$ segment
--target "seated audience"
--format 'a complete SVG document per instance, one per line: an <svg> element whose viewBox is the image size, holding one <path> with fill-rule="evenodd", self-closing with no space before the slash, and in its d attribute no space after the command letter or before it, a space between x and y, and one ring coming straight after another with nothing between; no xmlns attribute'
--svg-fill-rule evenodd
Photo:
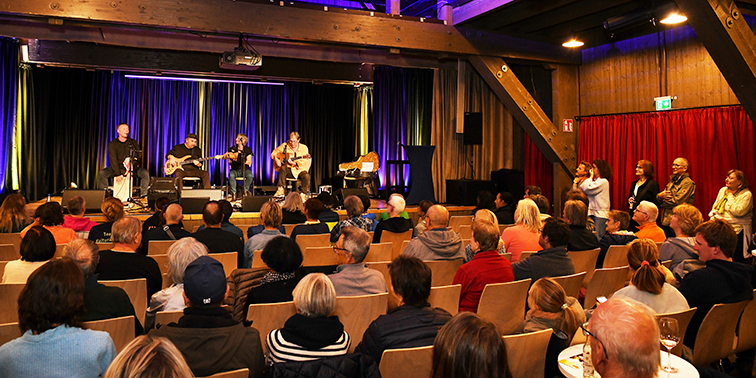
<svg viewBox="0 0 756 378"><path fill-rule="evenodd" d="M115 358L105 374L104 378L175 378L192 377L193 374L180 351L166 338L144 335L138 337L128 344Z"/></svg>
<svg viewBox="0 0 756 378"><path fill-rule="evenodd" d="M656 205L648 201L641 201L634 213L633 219L638 223L638 231L634 234L639 238L647 238L660 243L666 241L666 236L661 228L655 223L658 215L658 209Z"/></svg>
<svg viewBox="0 0 756 378"><path fill-rule="evenodd" d="M96 271L99 275L99 280L117 280L147 278L147 299L162 289L162 276L158 264L151 257L140 254L136 252L141 242L142 237L141 230L141 224L137 218L129 217L124 217L115 222L112 229L112 236L115 246L110 250L100 251L100 258Z"/></svg>
<svg viewBox="0 0 756 378"><path fill-rule="evenodd" d="M331 242L334 243L338 240L343 228L351 226L359 228L369 232L373 230L373 220L363 217L362 214L365 209L361 199L357 196L352 195L347 197L344 201L344 207L347 213L348 219L338 222L331 231Z"/></svg>
<svg viewBox="0 0 756 378"><path fill-rule="evenodd" d="M0 208L0 233L18 233L33 222L28 216L25 211L26 201L22 195L18 194L11 194L6 197Z"/></svg>
<svg viewBox="0 0 756 378"><path fill-rule="evenodd" d="M476 314L468 312L460 312L441 328L434 343L432 369L431 377L438 378L479 377L496 378L512 378L508 365L506 348L504 342L495 325L482 319Z"/></svg>
<svg viewBox="0 0 756 378"><path fill-rule="evenodd" d="M333 197L330 193L326 192L321 192L317 197L323 204L325 208L319 217L319 220L326 223L331 222L339 222L339 216L337 212L333 210L334 202Z"/></svg>
<svg viewBox="0 0 756 378"><path fill-rule="evenodd" d="M473 210L471 215L473 215L479 210L484 209L492 211L492 212L496 210L495 199L494 201L494 196L490 191L486 190L482 190L477 193L476 206Z"/></svg>
<svg viewBox="0 0 756 378"><path fill-rule="evenodd" d="M419 218L417 223L414 227L413 234L413 238L416 238L427 230L427 225L426 218L427 212L432 205L433 207L433 202L426 200L422 200L419 204L417 210L417 214Z"/></svg>
<svg viewBox="0 0 756 378"><path fill-rule="evenodd" d="M101 205L101 210L107 221L91 228L88 239L96 242L97 243L108 243L113 242L112 237L112 227L115 222L125 216L124 207L122 202L119 198L111 197L104 200Z"/></svg>
<svg viewBox="0 0 756 378"><path fill-rule="evenodd" d="M21 259L8 262L5 267L2 278L2 283L26 283L30 274L54 257L56 249L55 241L51 232L44 228L39 226L35 226L30 228L22 240L20 247Z"/></svg>
<svg viewBox="0 0 756 378"><path fill-rule="evenodd" d="M672 260L669 269L675 272L679 264L688 259L693 259L698 261L698 254L694 248L695 244L695 230L703 221L703 217L701 213L695 206L687 204L682 204L674 207L672 216L670 218L670 226L675 233L675 237L668 238L661 246L659 250L659 257L661 261ZM685 275L679 275L681 279Z"/></svg>
<svg viewBox="0 0 756 378"><path fill-rule="evenodd" d="M376 222L382 222L389 219L391 216L387 208L387 211L381 213L376 220ZM397 197L403 199L404 201L404 197L399 193L392 193L389 197L389 201L387 201L387 205L393 198ZM399 215L403 218L406 219L410 219L409 215L406 211L402 210ZM405 203L406 205L406 200Z"/></svg>
<svg viewBox="0 0 756 378"><path fill-rule="evenodd" d="M290 192L287 196L282 207L282 224L297 224L304 223L306 219L304 212L304 205L301 196L298 192Z"/></svg>
<svg viewBox="0 0 756 378"><path fill-rule="evenodd" d="M231 217L233 213L233 206L228 200L223 199L217 201L223 215L223 219L221 223L221 229L228 232L232 233L238 236L243 243L244 241L244 234L241 229L230 222ZM201 231L205 228L205 224L201 224L197 231Z"/></svg>
<svg viewBox="0 0 756 378"><path fill-rule="evenodd" d="M473 249L478 251L469 263L462 265L457 271L453 280L453 284L461 284L459 311L477 312L480 297L487 284L510 282L514 280L511 263L499 254L497 249L499 238L499 229L487 220L475 220L472 225L472 233L471 244Z"/></svg>
<svg viewBox="0 0 756 378"><path fill-rule="evenodd" d="M602 268L604 259L610 246L615 245L626 245L632 241L637 239L633 232L627 231L630 223L630 217L628 213L620 210L609 210L606 226L606 232L599 242L600 252L596 264L596 269Z"/></svg>
<svg viewBox="0 0 756 378"><path fill-rule="evenodd" d="M143 222L143 234L152 229L165 224L164 213L166 209L172 202L168 197L160 197L155 200L153 208L154 213Z"/></svg>
<svg viewBox="0 0 756 378"><path fill-rule="evenodd" d="M244 243L236 234L223 230L221 226L223 215L218 201L209 201L204 205L202 215L203 222L206 228L193 234L192 236L207 247L210 254L215 253L237 252L237 260L240 261L243 254Z"/></svg>
<svg viewBox="0 0 756 378"><path fill-rule="evenodd" d="M428 302L431 289L431 277L432 273L429 267L417 258L403 256L399 256L389 264L389 273L391 278L390 293L395 299L398 306L390 311L385 315L380 316L370 324L355 352L361 353L371 356L376 362L380 363L383 351L387 349L408 348L432 345L440 328L451 319L450 313L440 308L432 308Z"/></svg>
<svg viewBox="0 0 756 378"><path fill-rule="evenodd" d="M549 202L548 198L542 195L531 196L531 198L536 204L539 210L541 220L550 217L549 213L551 209L551 206Z"/></svg>
<svg viewBox="0 0 756 378"><path fill-rule="evenodd" d="M572 339L580 325L586 321L586 317L582 307L576 298L568 297L562 287L553 279L545 277L536 281L530 288L527 301L529 309L526 315L523 327L525 333L540 331L546 329L552 329L553 333L547 351L545 366L545 377L555 377L560 375L558 365L558 354L570 345Z"/></svg>
<svg viewBox="0 0 756 378"><path fill-rule="evenodd" d="M63 226L72 229L77 232L77 236L87 238L92 227L99 224L84 216L86 209L86 200L81 196L74 196L69 199L67 203L67 208L70 215L65 215L64 218Z"/></svg>
<svg viewBox="0 0 756 378"><path fill-rule="evenodd" d="M207 247L202 243L191 237L186 237L171 245L167 252L168 264L167 277L172 281L172 285L152 295L146 312L145 327L147 331L155 327L155 316L158 311L182 311L186 306L183 296L184 288L184 277L187 266L199 257L208 255Z"/></svg>
<svg viewBox="0 0 756 378"><path fill-rule="evenodd" d="M482 209L477 211L473 217L473 222L477 220L485 220L491 222L495 226L498 231L499 227L499 223L494 213L489 210ZM472 243L468 243L465 247L465 263L471 261L474 255L479 250L473 250ZM499 236L498 243L496 249L501 255L505 252L503 240Z"/></svg>
<svg viewBox="0 0 756 378"><path fill-rule="evenodd" d="M293 300L293 291L300 279L294 272L302 265L303 260L303 256L299 246L296 242L289 238L283 236L279 236L270 240L262 250L261 257L267 266L274 271L268 272L263 276L260 286L251 289L247 296L247 304L245 310L252 304L287 302Z"/></svg>
<svg viewBox="0 0 756 378"><path fill-rule="evenodd" d="M78 238L75 231L69 228L62 226L64 220L62 207L56 202L48 202L38 207L35 213L36 218L35 222L29 225L20 233L22 238L23 238L31 227L36 226L42 226L52 233L56 244L66 244L72 240Z"/></svg>
<svg viewBox="0 0 756 378"><path fill-rule="evenodd" d="M533 185L527 185L525 189L525 193L523 197L525 199L532 199L532 196L541 195L542 195L542 190L539 186Z"/></svg>
<svg viewBox="0 0 756 378"><path fill-rule="evenodd" d="M81 318L85 312L84 303L85 279L81 270L70 258L51 260L33 273L18 298L19 327L24 334L20 337L0 346L0 377L99 377L104 374L116 354L115 346L110 336L105 332L82 329Z"/></svg>
<svg viewBox="0 0 756 378"><path fill-rule="evenodd" d="M335 308L336 292L331 281L323 273L311 273L304 277L296 286L293 293L293 300L298 312L287 320L283 328L271 331L267 337L268 356L267 361L268 365L290 361L307 361L347 354L350 346L351 340L337 316L331 316Z"/></svg>
<svg viewBox="0 0 756 378"><path fill-rule="evenodd" d="M687 301L683 295L673 286L665 282L668 271L664 266L659 263L656 244L648 239L638 239L630 243L627 257L632 276L629 285L615 292L612 297L627 298L643 303L659 314L682 311L689 308Z"/></svg>
<svg viewBox="0 0 756 378"><path fill-rule="evenodd" d="M401 213L405 212L405 199L400 195L398 196L392 196L387 203L387 209L386 213L389 215L389 219L382 220L377 224L372 241L374 243L380 243L381 236L383 231L387 231L395 233L402 233L410 230L413 226L412 222L410 219L402 217Z"/></svg>
<svg viewBox="0 0 756 378"><path fill-rule="evenodd" d="M565 201L573 200L577 200L584 203L588 207L590 202L587 195L579 189L573 188L567 191ZM592 217L588 217L586 227L590 232L595 232L595 223Z"/></svg>
<svg viewBox="0 0 756 378"><path fill-rule="evenodd" d="M612 298L603 304L599 305L592 315L587 327L588 334L584 331L592 348L591 359L596 372L603 378L652 378L658 376L660 363L660 355L659 330L656 318L650 313L648 308L642 304L635 302Z"/></svg>
<svg viewBox="0 0 756 378"><path fill-rule="evenodd" d="M262 250L269 241L274 238L280 236L286 236L286 234L280 230L282 218L282 211L279 205L273 201L267 201L261 206L260 215L264 228L264 230L248 239L244 246L243 259L241 267L249 269L252 265L253 255L255 251Z"/></svg>
<svg viewBox="0 0 756 378"><path fill-rule="evenodd" d="M333 245L333 249L337 256L338 266L336 272L327 276L332 282L338 296L352 296L383 293L387 291L385 280L382 274L376 270L370 269L363 262L368 252L370 245L370 238L368 233L358 227L348 226L343 229L337 242Z"/></svg>
<svg viewBox="0 0 756 378"><path fill-rule="evenodd" d="M197 376L209 376L217 373L244 368L250 369L249 377L262 377L264 366L264 359L258 331L254 328L245 326L233 319L230 312L220 306L228 295L228 287L224 270L221 263L209 256L200 256L187 266L184 275L184 287L183 296L187 306L184 310L184 314L177 323L171 323L158 329L150 331L150 335L156 337L164 337L171 341L184 356L193 373Z"/></svg>
<svg viewBox="0 0 756 378"><path fill-rule="evenodd" d="M134 308L126 292L122 288L107 286L97 282L98 276L95 272L99 259L99 249L93 241L86 239L75 239L64 248L64 254L78 265L84 275L85 280L84 303L84 312L81 321L94 321L129 316L135 316L135 332L137 336L143 334L143 327L136 316Z"/></svg>
<svg viewBox="0 0 756 378"><path fill-rule="evenodd" d="M542 222L537 205L531 199L527 198L519 201L515 213L515 226L505 229L502 233L501 238L505 244L505 251L512 254L510 260L514 263L518 261L522 252L539 251L541 248L538 242Z"/></svg>
<svg viewBox="0 0 756 378"><path fill-rule="evenodd" d="M295 242L298 235L326 234L330 232L327 224L319 220L320 215L324 209L322 202L315 198L311 198L306 201L304 205L304 212L306 220L304 225L299 225L293 228L290 238L291 237Z"/></svg>
<svg viewBox="0 0 756 378"><path fill-rule="evenodd" d="M563 213L564 218L570 226L571 234L569 242L567 246L567 251L581 251L594 249L599 247L597 238L593 233L586 228L588 216L588 208L580 201L575 200L565 201Z"/></svg>
<svg viewBox="0 0 756 378"><path fill-rule="evenodd" d="M562 219L552 217L544 220L542 233L540 234L539 243L543 249L532 255L526 259L513 264L514 279L519 280L531 278L533 283L543 277L555 277L569 275L576 273L572 260L567 253L566 246L570 239L570 230L567 222Z"/></svg>
<svg viewBox="0 0 756 378"><path fill-rule="evenodd" d="M183 218L183 210L180 204L170 204L164 211L164 224L161 226L155 227L148 231L143 237L141 250L143 254L148 255L149 241L154 240L176 240L191 236L191 232L185 230L181 225Z"/></svg>
<svg viewBox="0 0 756 378"><path fill-rule="evenodd" d="M427 230L418 237L411 240L402 253L403 255L411 257L416 257L422 260L451 260L465 257L462 240L458 233L448 229L449 217L449 213L447 209L440 205L434 205L429 208L426 216Z"/></svg>
<svg viewBox="0 0 756 378"><path fill-rule="evenodd" d="M497 218L499 224L503 224L508 225L515 223L514 216L516 205L513 194L503 191L498 193L496 198L494 202L496 207L495 214Z"/></svg>

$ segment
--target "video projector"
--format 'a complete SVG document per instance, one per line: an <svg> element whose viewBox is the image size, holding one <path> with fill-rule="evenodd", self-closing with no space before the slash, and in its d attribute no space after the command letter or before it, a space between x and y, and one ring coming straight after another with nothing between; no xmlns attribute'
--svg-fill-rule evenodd
<svg viewBox="0 0 756 378"><path fill-rule="evenodd" d="M234 51L224 52L220 60L220 68L229 69L255 70L262 66L262 56L255 52L250 52L237 49Z"/></svg>

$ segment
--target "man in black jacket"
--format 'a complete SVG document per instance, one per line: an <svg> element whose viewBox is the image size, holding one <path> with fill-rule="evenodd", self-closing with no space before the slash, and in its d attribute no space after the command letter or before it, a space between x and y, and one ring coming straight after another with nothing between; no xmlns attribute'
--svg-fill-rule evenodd
<svg viewBox="0 0 756 378"><path fill-rule="evenodd" d="M141 250L143 254L148 254L149 240L177 240L191 235L190 231L186 231L181 225L181 221L183 220L183 208L178 204L170 204L164 211L165 225L154 228L146 232L143 236Z"/></svg>
<svg viewBox="0 0 756 378"><path fill-rule="evenodd" d="M240 263L243 256L243 251L244 245L239 237L233 233L223 230L221 226L223 215L218 201L210 201L203 207L203 221L206 228L193 234L193 237L207 246L209 253L214 253L237 252L238 260ZM239 263L238 267L243 266Z"/></svg>
<svg viewBox="0 0 756 378"><path fill-rule="evenodd" d="M109 143L107 147L108 153L109 166L99 171L97 175L98 189L106 189L108 186L108 179L117 176L122 176L127 173L127 166L131 167L139 164L137 159L141 159L141 156L133 156L135 159L132 161L132 152L140 151L140 145L133 139L128 137L130 130L128 124L124 123L118 125L117 129L118 137ZM140 179L141 196L146 196L150 182L149 172L143 167L134 168L134 170Z"/></svg>
<svg viewBox="0 0 756 378"><path fill-rule="evenodd" d="M175 146L167 153L166 158L171 164L177 164L180 159L189 156L185 161L192 161L191 163L183 165L174 172L177 179L177 184L179 192L181 191L183 179L185 177L199 177L202 181L202 187L206 189L210 187L210 181L209 172L201 169L203 162L196 160L202 158L202 150L197 146L198 140L197 134L191 133L187 135L184 143Z"/></svg>

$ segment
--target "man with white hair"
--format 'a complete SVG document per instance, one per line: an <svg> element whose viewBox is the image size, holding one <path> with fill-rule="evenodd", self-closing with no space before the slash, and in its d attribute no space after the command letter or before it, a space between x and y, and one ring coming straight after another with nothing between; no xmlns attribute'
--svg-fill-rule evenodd
<svg viewBox="0 0 756 378"><path fill-rule="evenodd" d="M666 236L663 230L655 223L658 215L658 209L656 205L648 201L641 201L634 213L632 219L638 223L638 231L634 233L638 239L650 239L658 243L666 241Z"/></svg>
<svg viewBox="0 0 756 378"><path fill-rule="evenodd" d="M395 233L403 233L414 227L412 221L401 216L402 212L404 212L406 203L402 196L392 196L387 203L387 213L390 218L379 222L374 232L373 243L380 243L381 236L383 231L387 231Z"/></svg>
<svg viewBox="0 0 756 378"><path fill-rule="evenodd" d="M587 336L591 346L591 360L596 371L604 378L655 378L659 370L660 362L659 329L655 318L646 306L637 302L612 298L597 307L593 314L587 327L583 326L583 333Z"/></svg>
<svg viewBox="0 0 756 378"><path fill-rule="evenodd" d="M387 287L383 275L376 270L368 268L363 261L367 254L370 246L370 236L365 230L352 226L347 226L341 230L338 241L332 247L337 256L338 265L336 273L328 276L335 288L337 296L351 296L377 294L387 292Z"/></svg>

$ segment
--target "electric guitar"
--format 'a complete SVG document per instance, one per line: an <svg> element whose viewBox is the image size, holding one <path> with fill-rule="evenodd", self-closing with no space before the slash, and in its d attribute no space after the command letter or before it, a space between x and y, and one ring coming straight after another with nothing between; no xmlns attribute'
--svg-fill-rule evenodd
<svg viewBox="0 0 756 378"><path fill-rule="evenodd" d="M165 175L169 175L173 174L177 170L184 170L183 166L186 165L208 160L219 159L223 158L223 155L219 155L196 159L192 159L191 155L187 155L177 160L173 163L169 160L166 161L164 168Z"/></svg>

